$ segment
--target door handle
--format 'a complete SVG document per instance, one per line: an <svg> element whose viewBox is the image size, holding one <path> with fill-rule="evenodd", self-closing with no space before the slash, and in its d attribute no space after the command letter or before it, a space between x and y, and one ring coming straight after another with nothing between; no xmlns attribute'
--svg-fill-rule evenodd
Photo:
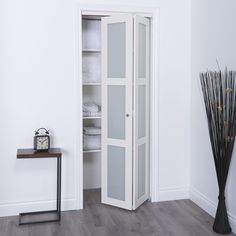
<svg viewBox="0 0 236 236"><path fill-rule="evenodd" d="M126 113L126 117L129 117L131 115L127 114Z"/></svg>

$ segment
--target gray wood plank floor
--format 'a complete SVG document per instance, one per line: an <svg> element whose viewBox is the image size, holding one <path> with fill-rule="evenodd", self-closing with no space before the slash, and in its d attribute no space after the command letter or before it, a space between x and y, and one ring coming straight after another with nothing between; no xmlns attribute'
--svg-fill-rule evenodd
<svg viewBox="0 0 236 236"><path fill-rule="evenodd" d="M18 216L0 218L0 236L142 236L206 236L219 235L212 232L213 218L189 200L184 200L167 202L155 203L147 202L137 209L136 211L132 212L101 204L100 203L100 190L88 190L83 193L86 200L85 205L85 209L78 211L68 211L62 213L62 221L59 223L46 223L42 224L18 226Z"/></svg>

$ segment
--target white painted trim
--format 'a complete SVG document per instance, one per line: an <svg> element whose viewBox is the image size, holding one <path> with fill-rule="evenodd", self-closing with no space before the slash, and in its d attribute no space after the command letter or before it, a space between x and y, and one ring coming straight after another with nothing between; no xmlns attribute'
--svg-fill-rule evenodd
<svg viewBox="0 0 236 236"><path fill-rule="evenodd" d="M191 200L200 207L204 210L209 214L214 217L215 217L217 206L217 204L209 199L208 197L201 193L197 190L191 186L189 196L190 194L190 200ZM236 216L234 215L229 211L228 210L229 221L233 232L236 233Z"/></svg>
<svg viewBox="0 0 236 236"><path fill-rule="evenodd" d="M159 201L159 110L158 112L159 104L159 80L160 76L159 73L160 64L159 60L160 50L160 16L159 9L155 9L152 13L153 16L150 22L151 42L150 49L151 47L150 54L150 59L151 57L150 64L150 101L150 137L150 197L152 202L156 202Z"/></svg>
<svg viewBox="0 0 236 236"><path fill-rule="evenodd" d="M77 121L76 126L77 134L75 138L75 156L76 160L75 165L75 178L76 176L75 185L77 203L75 209L83 209L83 142L82 138L83 126L82 101L82 90L83 86L82 75L82 34L81 35L82 29L82 13L81 9L77 8L75 10L74 33L75 31L75 51L74 66L75 88L76 110L76 114Z"/></svg>
<svg viewBox="0 0 236 236"><path fill-rule="evenodd" d="M171 188L159 189L159 193L158 200L159 202L164 201L170 201L175 200L188 199L189 197L189 192L187 187L173 187L175 188Z"/></svg>
<svg viewBox="0 0 236 236"><path fill-rule="evenodd" d="M122 15L127 13L131 13L129 12L120 12L116 11L118 12L110 11L111 12L107 11L83 11L82 14L88 16L90 16L96 14L98 16L105 16L103 15L109 16ZM141 12L136 12L136 14L137 14L144 17L152 17L152 14L145 13Z"/></svg>
<svg viewBox="0 0 236 236"><path fill-rule="evenodd" d="M0 217L7 216L12 216L17 215L21 212L26 212L39 211L51 209L51 210L56 209L56 198L55 200L41 201L22 202L12 203L8 203L0 204ZM73 210L77 208L77 199L73 198L69 199L62 199L62 210L65 211L69 210Z"/></svg>
<svg viewBox="0 0 236 236"><path fill-rule="evenodd" d="M151 201L156 202L158 201L159 191L158 187L159 173L159 162L158 164L159 155L158 151L159 147L158 128L159 124L158 112L159 102L159 71L160 27L159 8L156 8L143 6L111 5L99 5L89 4L83 5L76 3L75 20L75 44L78 45L79 39L82 37L81 32L81 25L79 25L83 13L87 12L95 14L98 12L124 12L151 17L151 23L150 27L151 33L151 49L152 47L150 58L150 84L151 88L150 93L150 127L152 127L150 130L150 195ZM77 199L78 203L76 209L83 209L83 188L79 188L83 185L83 166L82 143L82 139L80 131L82 128L79 124L77 128L78 132L75 138L77 147L76 148L76 158L78 158L76 169L76 179ZM74 47L77 52L75 55L75 77L78 83L76 87L80 90L80 85L82 89L82 68L81 63L82 55L78 52L82 49L81 45ZM79 121L82 116L81 101L83 99L79 99L81 95L77 94L77 120ZM144 11L147 14L143 14Z"/></svg>
<svg viewBox="0 0 236 236"><path fill-rule="evenodd" d="M146 17L151 17L153 16L153 12L155 12L155 8L154 10L153 7L142 6L132 5L124 5L116 4L118 5L112 4L114 5L104 4L81 4L77 3L77 7L82 11L83 15L111 15L123 14L127 13L136 14Z"/></svg>

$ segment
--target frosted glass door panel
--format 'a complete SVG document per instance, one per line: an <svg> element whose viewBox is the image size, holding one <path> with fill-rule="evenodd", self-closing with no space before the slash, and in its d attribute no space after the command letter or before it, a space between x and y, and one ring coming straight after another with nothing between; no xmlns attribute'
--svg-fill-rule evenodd
<svg viewBox="0 0 236 236"><path fill-rule="evenodd" d="M145 193L145 189L146 173L146 161L145 154L146 150L145 148L145 144L138 146L138 198L142 197Z"/></svg>
<svg viewBox="0 0 236 236"><path fill-rule="evenodd" d="M125 201L125 148L108 145L108 165L107 167L108 177L107 181L108 185L107 187L108 197L119 200L124 201Z"/></svg>
<svg viewBox="0 0 236 236"><path fill-rule="evenodd" d="M107 54L108 59L107 63L108 63L107 67L108 71L108 78L123 78L125 77L126 65L126 29L125 23L110 23L112 24L108 24L107 40L108 46L107 45L107 50L108 56Z"/></svg>
<svg viewBox="0 0 236 236"><path fill-rule="evenodd" d="M145 78L146 76L146 25L140 23L138 24L139 29L139 33L138 50L139 55L138 58L138 77L141 78Z"/></svg>
<svg viewBox="0 0 236 236"><path fill-rule="evenodd" d="M109 85L108 88L108 101L107 99L108 107L108 138L117 139L125 139L125 105L126 101L125 90L125 86Z"/></svg>
<svg viewBox="0 0 236 236"><path fill-rule="evenodd" d="M138 88L138 138L144 137L146 134L146 86L144 85L139 85Z"/></svg>

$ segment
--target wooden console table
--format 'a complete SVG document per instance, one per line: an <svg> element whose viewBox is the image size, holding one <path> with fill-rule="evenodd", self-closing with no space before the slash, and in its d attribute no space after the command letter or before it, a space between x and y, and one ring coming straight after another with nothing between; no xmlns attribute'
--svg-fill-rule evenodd
<svg viewBox="0 0 236 236"><path fill-rule="evenodd" d="M49 222L53 222L60 221L61 219L61 160L62 154L60 149L58 148L52 148L45 152L37 152L33 149L18 149L17 152L17 159L29 159L50 158L57 158L57 185L56 210L42 211L35 212L21 213L19 215L19 223L20 225L27 224L42 223ZM49 213L55 213L57 218L53 219L45 220L29 221L23 222L22 219L24 216L35 215L40 214L40 215L44 214L48 214Z"/></svg>

